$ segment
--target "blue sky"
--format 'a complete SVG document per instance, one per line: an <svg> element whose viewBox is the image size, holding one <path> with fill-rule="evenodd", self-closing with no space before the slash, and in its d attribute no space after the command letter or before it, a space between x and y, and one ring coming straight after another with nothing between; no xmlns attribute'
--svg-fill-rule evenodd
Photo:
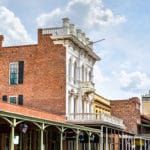
<svg viewBox="0 0 150 150"><path fill-rule="evenodd" d="M136 96L140 97L142 95L148 93L150 86L150 80L149 61L150 55L149 51L150 31L150 8L149 10L150 0L135 0L137 1L129 0L54 0L56 1L48 0L32 0L29 2L22 0L0 0L0 34L5 35L5 40L4 45L15 45L31 43L36 43L37 37L37 28L42 27L61 26L61 18L68 17L70 18L71 22L75 24L77 28L83 29L89 38L94 41L105 38L106 40L94 45L94 51L100 56L102 60L96 64L94 74L95 72L96 91L103 96L109 99L124 99Z"/></svg>

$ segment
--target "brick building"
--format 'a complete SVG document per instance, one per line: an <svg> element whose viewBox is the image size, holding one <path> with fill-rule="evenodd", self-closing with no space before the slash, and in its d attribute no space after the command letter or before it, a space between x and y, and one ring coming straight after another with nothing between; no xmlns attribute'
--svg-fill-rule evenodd
<svg viewBox="0 0 150 150"><path fill-rule="evenodd" d="M65 114L65 102L66 94L65 96L66 74L65 69L66 65L65 58L66 52L65 48L61 45L55 45L52 41L49 36L43 35L39 29L38 36L38 44L36 45L19 46L5 47L0 46L0 64L1 68L0 75L0 84L1 82L0 91L0 99L7 102L25 106L39 109L44 110L50 112L57 113L59 109L59 114ZM3 38L1 37L0 43L2 43Z"/></svg>
<svg viewBox="0 0 150 150"><path fill-rule="evenodd" d="M126 127L126 131L129 132L133 133L135 136L135 142L136 150L140 150L144 149L148 150L150 145L149 142L150 136L149 136L150 131L149 128L150 122L150 118L147 117L141 114L140 107L140 102L139 98L135 97L132 98L124 100L112 100L111 103L111 114L122 119L123 119L124 123Z"/></svg>
<svg viewBox="0 0 150 150"><path fill-rule="evenodd" d="M38 43L33 45L28 45L5 47L2 46L4 37L0 35L0 144L0 150L64 150L107 150L109 149L114 150L127 148L127 143L122 137L126 137L130 139L130 145L134 139L133 138L133 133L128 130L124 131L125 127L122 119L117 118L114 111L112 114L108 113L110 109L109 105L102 106L102 102L96 101L100 104L101 102L101 108L107 108L107 113L102 113L96 114L94 111L94 92L95 92L93 80L93 68L95 64L101 58L94 53L92 45L93 44L79 28L75 30L74 25L69 22L69 19L65 18L64 17L62 27L48 28L38 30ZM138 115L138 102L135 100L137 102L135 116ZM134 107L132 102L130 108ZM112 109L114 108L112 104Z"/></svg>
<svg viewBox="0 0 150 150"><path fill-rule="evenodd" d="M131 98L126 100L112 100L111 103L111 114L118 117L123 119L124 121L125 127L126 125L127 131L128 131L132 133L137 134L138 132L138 124L139 126L141 122L140 111L140 100L138 98L134 97L135 98Z"/></svg>
<svg viewBox="0 0 150 150"><path fill-rule="evenodd" d="M99 140L100 130L75 125L66 123L66 117L68 118L71 113L80 112L88 112L92 111L91 100L92 102L92 95L91 93L94 89L94 85L92 81L93 75L93 67L96 61L100 59L92 50L90 41L86 38L84 33L79 30L75 33L72 23L71 25L66 17L63 21L63 26L58 28L44 29L38 29L38 43L33 45L28 45L5 47L2 46L4 37L0 35L0 144L0 150L4 150L8 149L13 150L21 150L24 146L24 150L43 149L49 150L68 149L82 148L86 149L88 146L91 150L90 142L79 141L79 136L86 135L87 140L96 133ZM17 137L18 141L15 143L13 139ZM98 141L91 146L95 147L94 145L99 143ZM28 127L27 131L26 133L24 127ZM85 99L82 101L82 96Z"/></svg>

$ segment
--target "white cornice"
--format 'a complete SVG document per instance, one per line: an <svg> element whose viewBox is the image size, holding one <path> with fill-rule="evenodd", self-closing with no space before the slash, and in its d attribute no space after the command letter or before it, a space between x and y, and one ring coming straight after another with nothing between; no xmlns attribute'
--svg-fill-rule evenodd
<svg viewBox="0 0 150 150"><path fill-rule="evenodd" d="M55 36L51 36L51 38L53 41L64 40L70 40L71 41L79 47L85 50L88 54L89 55L94 59L96 60L94 61L98 61L102 59L92 51L94 50L92 50L89 46L82 44L84 43L80 41L76 38L77 37L71 34L68 35L66 35L60 36L62 35Z"/></svg>

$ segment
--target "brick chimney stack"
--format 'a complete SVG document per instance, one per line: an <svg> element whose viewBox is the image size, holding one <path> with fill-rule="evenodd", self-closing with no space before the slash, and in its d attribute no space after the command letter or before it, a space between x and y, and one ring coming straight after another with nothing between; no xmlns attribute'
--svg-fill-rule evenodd
<svg viewBox="0 0 150 150"><path fill-rule="evenodd" d="M2 36L4 35L0 35L0 47L2 47L4 37Z"/></svg>

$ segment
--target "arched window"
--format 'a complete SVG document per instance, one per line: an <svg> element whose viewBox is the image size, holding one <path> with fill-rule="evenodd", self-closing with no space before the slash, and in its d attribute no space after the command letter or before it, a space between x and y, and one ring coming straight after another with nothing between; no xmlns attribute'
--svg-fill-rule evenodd
<svg viewBox="0 0 150 150"><path fill-rule="evenodd" d="M84 65L82 65L82 81L84 81Z"/></svg>
<svg viewBox="0 0 150 150"><path fill-rule="evenodd" d="M68 73L69 81L71 81L72 73L72 63L71 59L69 59L68 68Z"/></svg>
<svg viewBox="0 0 150 150"><path fill-rule="evenodd" d="M68 99L68 114L72 113L71 112L71 96L69 96Z"/></svg>
<svg viewBox="0 0 150 150"><path fill-rule="evenodd" d="M74 66L74 84L78 83L77 82L77 63L75 61Z"/></svg>
<svg viewBox="0 0 150 150"><path fill-rule="evenodd" d="M84 100L82 98L82 113L84 113Z"/></svg>
<svg viewBox="0 0 150 150"><path fill-rule="evenodd" d="M73 107L73 111L74 115L76 112L76 98L73 99L74 104L72 105L74 105Z"/></svg>
<svg viewBox="0 0 150 150"><path fill-rule="evenodd" d="M88 72L86 67L85 72L85 81L89 80L88 79Z"/></svg>
<svg viewBox="0 0 150 150"><path fill-rule="evenodd" d="M92 81L92 73L93 72L89 71L89 81Z"/></svg>

